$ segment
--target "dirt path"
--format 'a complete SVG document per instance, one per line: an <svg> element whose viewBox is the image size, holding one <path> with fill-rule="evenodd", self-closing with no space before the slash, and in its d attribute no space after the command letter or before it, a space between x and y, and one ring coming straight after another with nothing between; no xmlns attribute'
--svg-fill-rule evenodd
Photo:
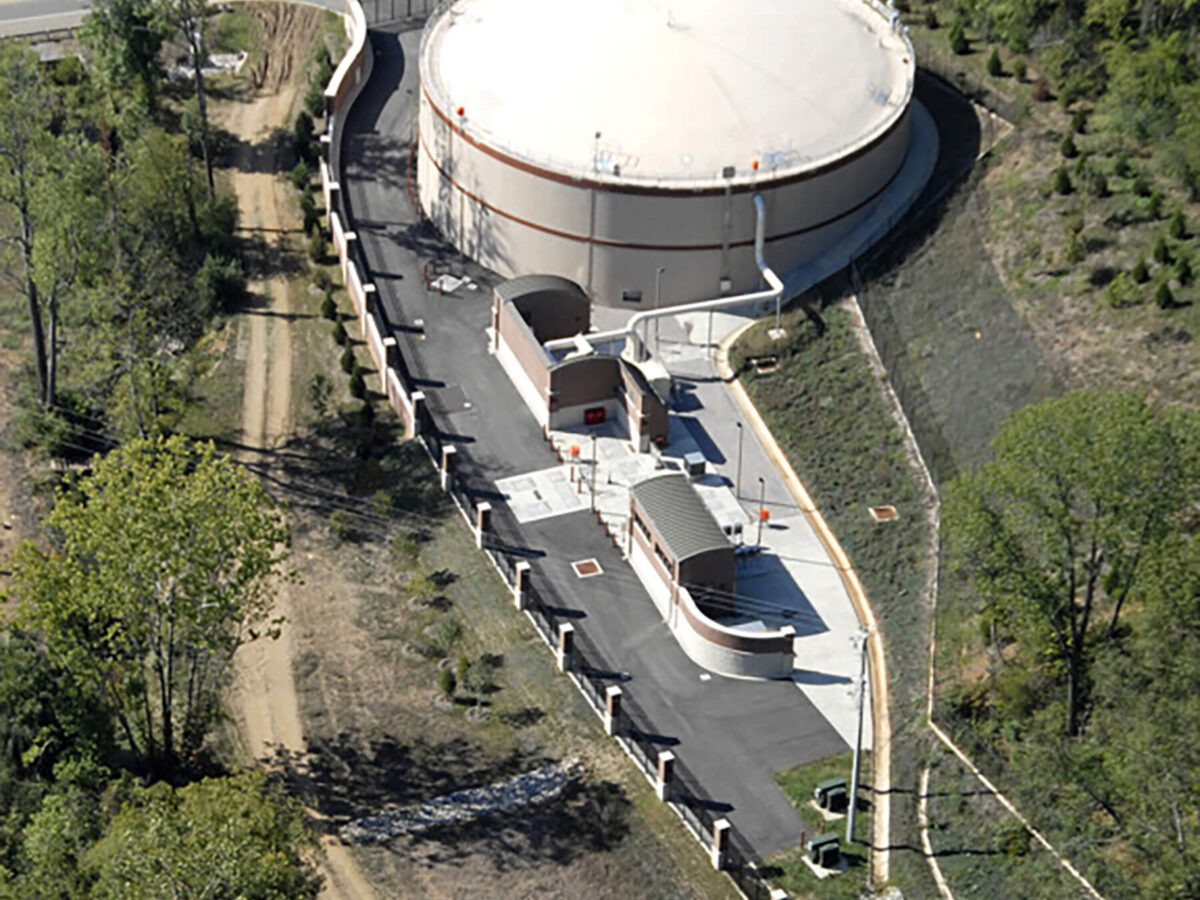
<svg viewBox="0 0 1200 900"><path fill-rule="evenodd" d="M293 332L288 314L294 310L290 284L277 264L289 252L285 242L300 228L290 204L289 188L275 173L281 169L280 142L272 140L274 129L290 121L297 91L294 83L282 89L216 110L221 126L243 141L229 178L239 200L242 232L264 236L266 245L248 286L252 304L237 326L248 331L242 415L243 455L262 461L262 455L284 443L291 433ZM278 591L272 615L286 619L277 640L261 639L244 646L235 657L235 676L231 699L245 753L254 760L269 759L283 753L296 757L307 753L293 674L294 648L292 594L286 584ZM324 888L320 896L337 900L374 900L376 895L346 848L330 836L322 839ZM249 171L248 161L263 149L274 150L274 171Z"/></svg>

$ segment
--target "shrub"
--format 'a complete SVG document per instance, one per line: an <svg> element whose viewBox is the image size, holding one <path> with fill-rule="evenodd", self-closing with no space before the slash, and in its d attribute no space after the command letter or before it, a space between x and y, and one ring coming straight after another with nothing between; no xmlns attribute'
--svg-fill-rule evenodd
<svg viewBox="0 0 1200 900"><path fill-rule="evenodd" d="M1031 93L1032 99L1037 102L1047 102L1050 98L1050 92L1046 80L1043 76L1039 75L1035 81Z"/></svg>
<svg viewBox="0 0 1200 900"><path fill-rule="evenodd" d="M322 300L320 313L322 317L331 321L337 319L337 306L331 293L327 290ZM335 339L340 344L343 342L338 339L338 335L335 329ZM345 330L343 325L342 332L344 334ZM341 325L340 320L337 324Z"/></svg>
<svg viewBox="0 0 1200 900"><path fill-rule="evenodd" d="M352 347L346 346L340 359L340 364L343 371L347 374L351 374L354 370L356 363L354 352Z"/></svg>
<svg viewBox="0 0 1200 900"><path fill-rule="evenodd" d="M246 277L239 261L221 256L208 254L194 276L198 308L202 315L208 317L223 309L230 309L244 298L246 286Z"/></svg>
<svg viewBox="0 0 1200 900"><path fill-rule="evenodd" d="M1071 130L1076 133L1083 134L1086 132L1087 118L1087 113L1083 110L1077 110L1072 114L1071 125Z"/></svg>
<svg viewBox="0 0 1200 900"><path fill-rule="evenodd" d="M326 293L330 293L333 283L328 271L323 268L314 268L312 271L312 280L313 284Z"/></svg>
<svg viewBox="0 0 1200 900"><path fill-rule="evenodd" d="M1018 57L1013 64L1013 72L1016 79L1023 82L1027 75L1027 65L1026 60L1022 57Z"/></svg>
<svg viewBox="0 0 1200 900"><path fill-rule="evenodd" d="M1000 77L1003 73L1002 65L997 49L993 48L988 58L986 66L988 74L993 77Z"/></svg>
<svg viewBox="0 0 1200 900"><path fill-rule="evenodd" d="M1155 191L1149 195L1147 206L1147 215L1152 219L1157 219L1161 218L1163 200L1162 196L1159 192Z"/></svg>
<svg viewBox="0 0 1200 900"><path fill-rule="evenodd" d="M439 677L438 684L441 694L448 699L453 697L457 686L455 674L448 668L444 668L439 671Z"/></svg>
<svg viewBox="0 0 1200 900"><path fill-rule="evenodd" d="M1114 174L1119 177L1124 178L1129 178L1132 172L1128 153L1122 150L1117 156L1114 167Z"/></svg>
<svg viewBox="0 0 1200 900"><path fill-rule="evenodd" d="M353 529L349 515L345 510L339 509L331 513L329 517L329 525L335 537L340 541L345 541L353 538Z"/></svg>
<svg viewBox="0 0 1200 900"><path fill-rule="evenodd" d="M1158 286L1155 293L1155 303L1159 308L1164 310L1173 308L1175 305L1175 298L1170 288L1166 282L1162 282Z"/></svg>
<svg viewBox="0 0 1200 900"><path fill-rule="evenodd" d="M493 675L494 669L488 658L481 658L471 662L467 667L461 680L464 686L474 694L485 694L491 692L495 686Z"/></svg>
<svg viewBox="0 0 1200 900"><path fill-rule="evenodd" d="M961 20L955 20L952 24L948 33L948 39L951 50L957 55L965 55L969 49L969 44L965 34Z"/></svg>
<svg viewBox="0 0 1200 900"><path fill-rule="evenodd" d="M1149 279L1149 270L1144 258L1139 257L1131 272L1132 279L1138 284L1145 284Z"/></svg>
<svg viewBox="0 0 1200 900"><path fill-rule="evenodd" d="M471 662L470 658L466 654L461 654L457 657L456 664L456 676L458 681L465 684L467 675Z"/></svg>
<svg viewBox="0 0 1200 900"><path fill-rule="evenodd" d="M311 162L315 161L314 144L315 131L313 118L306 110L302 110L297 116L294 125L294 150L297 157L302 160Z"/></svg>
<svg viewBox="0 0 1200 900"><path fill-rule="evenodd" d="M307 247L309 258L315 264L321 264L326 258L328 254L328 244L320 228L313 229L308 238Z"/></svg>
<svg viewBox="0 0 1200 900"><path fill-rule="evenodd" d="M314 80L306 93L304 100L304 110L314 120L324 115L325 111L324 84Z"/></svg>
<svg viewBox="0 0 1200 900"><path fill-rule="evenodd" d="M1104 198L1110 195L1109 185L1106 177L1103 173L1092 169L1088 175L1088 188L1091 195L1098 198Z"/></svg>
<svg viewBox="0 0 1200 900"><path fill-rule="evenodd" d="M909 0L894 0L893 5L898 12L906 14L911 12L911 5Z"/></svg>
<svg viewBox="0 0 1200 900"><path fill-rule="evenodd" d="M341 320L337 320L334 325L332 333L335 341L339 346L346 346L349 342L349 336ZM336 309L333 316L327 318L334 318L336 315Z"/></svg>
<svg viewBox="0 0 1200 900"><path fill-rule="evenodd" d="M296 189L306 193L311 180L312 172L308 163L305 159L301 158L295 165L290 172L289 177L292 184Z"/></svg>
<svg viewBox="0 0 1200 900"><path fill-rule="evenodd" d="M1155 262L1164 265L1170 264L1172 261L1171 251L1165 239L1159 235L1152 248L1152 257Z"/></svg>
<svg viewBox="0 0 1200 900"><path fill-rule="evenodd" d="M1186 222L1181 210L1177 210L1171 217L1168 224L1168 235L1172 238L1178 240L1184 240L1187 236Z"/></svg>
<svg viewBox="0 0 1200 900"><path fill-rule="evenodd" d="M1067 195L1071 193L1073 188L1069 175L1065 167L1060 166L1055 173L1053 186L1055 191L1062 195Z"/></svg>
<svg viewBox="0 0 1200 900"><path fill-rule="evenodd" d="M352 395L356 398L361 399L365 397L367 393L367 386L361 369L357 368L351 374L349 387Z"/></svg>
<svg viewBox="0 0 1200 900"><path fill-rule="evenodd" d="M301 194L300 201L300 209L302 217L303 229L307 233L319 226L319 216L315 200L313 194L306 190Z"/></svg>
<svg viewBox="0 0 1200 900"><path fill-rule="evenodd" d="M1106 292L1110 305L1114 308L1120 309L1136 305L1142 300L1137 287L1126 272L1118 272L1109 284Z"/></svg>
<svg viewBox="0 0 1200 900"><path fill-rule="evenodd" d="M435 631L435 643L444 656L461 639L462 629L460 624L454 617L445 617L439 623Z"/></svg>
<svg viewBox="0 0 1200 900"><path fill-rule="evenodd" d="M1185 256L1181 256L1175 266L1174 275L1179 284L1183 286L1191 285L1194 275L1190 260Z"/></svg>
<svg viewBox="0 0 1200 900"><path fill-rule="evenodd" d="M924 14L924 25L930 30L936 30L940 24L935 10L932 7L927 9Z"/></svg>
<svg viewBox="0 0 1200 900"><path fill-rule="evenodd" d="M1062 156L1068 159L1072 159L1078 156L1079 152L1072 135L1069 132L1064 138L1061 144L1060 148Z"/></svg>
<svg viewBox="0 0 1200 900"><path fill-rule="evenodd" d="M1151 189L1149 182L1144 175L1139 173L1134 179L1132 186L1133 193L1140 197L1146 197L1150 195Z"/></svg>
<svg viewBox="0 0 1200 900"><path fill-rule="evenodd" d="M66 56L55 61L51 68L51 79L56 86L71 86L81 84L87 77L87 72L81 60L75 56Z"/></svg>

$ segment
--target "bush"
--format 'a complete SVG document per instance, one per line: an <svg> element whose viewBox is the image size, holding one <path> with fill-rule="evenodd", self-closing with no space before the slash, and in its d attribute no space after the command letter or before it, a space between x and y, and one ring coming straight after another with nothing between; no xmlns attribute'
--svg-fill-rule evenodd
<svg viewBox="0 0 1200 900"><path fill-rule="evenodd" d="M1138 174L1134 179L1132 186L1133 193L1137 196L1142 197L1146 197L1150 195L1151 189L1149 182L1143 174Z"/></svg>
<svg viewBox="0 0 1200 900"><path fill-rule="evenodd" d="M349 342L349 336L341 320L337 320L334 325L332 333L335 341L339 346L346 346ZM327 316L327 318L336 318L336 308L333 316Z"/></svg>
<svg viewBox="0 0 1200 900"><path fill-rule="evenodd" d="M1175 267L1174 275L1179 284L1183 286L1190 285L1194 278L1193 270L1189 260L1186 256L1182 256L1178 261Z"/></svg>
<svg viewBox="0 0 1200 900"><path fill-rule="evenodd" d="M352 373L349 386L352 396L359 399L363 399L367 394L367 386L361 369L356 368Z"/></svg>
<svg viewBox="0 0 1200 900"><path fill-rule="evenodd" d="M1110 305L1114 308L1120 309L1136 305L1141 301L1141 295L1133 281L1126 272L1118 272L1109 284L1106 292Z"/></svg>
<svg viewBox="0 0 1200 900"><path fill-rule="evenodd" d="M301 161L315 162L316 157L314 144L315 140L315 130L313 118L307 110L302 110L297 116L294 126L294 138L293 147L296 155Z"/></svg>
<svg viewBox="0 0 1200 900"><path fill-rule="evenodd" d="M345 510L339 509L332 512L329 517L329 525L335 537L340 541L350 540L353 536L353 528L349 514Z"/></svg>
<svg viewBox="0 0 1200 900"><path fill-rule="evenodd" d="M1155 303L1161 309L1166 310L1175 307L1175 299L1173 294L1166 282L1161 282L1155 292Z"/></svg>
<svg viewBox="0 0 1200 900"><path fill-rule="evenodd" d="M80 59L75 56L66 56L53 62L51 70L51 79L56 86L73 86L82 83L87 77L86 69Z"/></svg>
<svg viewBox="0 0 1200 900"><path fill-rule="evenodd" d="M948 33L948 41L952 52L958 55L965 55L969 49L969 44L965 34L961 20L955 20L952 24Z"/></svg>
<svg viewBox="0 0 1200 900"><path fill-rule="evenodd" d="M324 85L314 80L306 93L304 101L304 110L314 120L324 115L325 111Z"/></svg>
<svg viewBox="0 0 1200 900"><path fill-rule="evenodd" d="M328 253L328 244L320 228L313 229L308 238L307 247L309 258L315 264L322 264L327 257Z"/></svg>
<svg viewBox="0 0 1200 900"><path fill-rule="evenodd" d="M314 268L312 271L312 283L324 292L328 293L333 285L332 279L328 271L323 268Z"/></svg>
<svg viewBox="0 0 1200 900"><path fill-rule="evenodd" d="M1000 77L1003 73L1002 65L997 49L993 48L987 60L987 71L990 76L995 77Z"/></svg>
<svg viewBox="0 0 1200 900"><path fill-rule="evenodd" d="M1050 98L1050 92L1046 80L1043 76L1039 75L1035 81L1031 93L1032 99L1037 102L1047 102Z"/></svg>
<svg viewBox="0 0 1200 900"><path fill-rule="evenodd" d="M1131 272L1131 276L1134 282L1138 284L1145 284L1149 279L1149 270L1144 258L1139 257Z"/></svg>
<svg viewBox="0 0 1200 900"><path fill-rule="evenodd" d="M1055 173L1053 186L1055 191L1062 195L1067 195L1071 193L1073 188L1069 175L1065 167L1060 166Z"/></svg>
<svg viewBox="0 0 1200 900"><path fill-rule="evenodd" d="M331 292L327 290L323 298L321 305L321 316L326 319L332 321L336 319L338 314L337 307ZM343 343L339 338L335 329L335 339L339 344ZM342 332L344 334L345 330L343 325ZM337 324L341 325L340 320Z"/></svg>
<svg viewBox="0 0 1200 900"><path fill-rule="evenodd" d="M444 668L439 671L438 687L442 695L447 698L453 698L457 686L455 674L448 668Z"/></svg>
<svg viewBox="0 0 1200 900"><path fill-rule="evenodd" d="M316 202L311 192L304 190L301 195L299 204L302 217L303 228L306 233L310 232L315 228L319 228L319 215Z"/></svg>
<svg viewBox="0 0 1200 900"><path fill-rule="evenodd" d="M1077 110L1072 114L1071 125L1071 130L1076 133L1083 134L1086 132L1087 118L1087 113L1083 110Z"/></svg>
<svg viewBox="0 0 1200 900"><path fill-rule="evenodd" d="M1152 247L1152 257L1156 263L1167 265L1172 262L1172 258L1170 249L1165 239L1160 235Z"/></svg>
<svg viewBox="0 0 1200 900"><path fill-rule="evenodd" d="M924 14L924 25L930 30L936 30L940 24L935 10L932 7L927 9Z"/></svg>
<svg viewBox="0 0 1200 900"><path fill-rule="evenodd" d="M494 690L495 686L493 675L494 669L489 659L481 658L470 662L461 679L461 683L470 691L475 694L487 694Z"/></svg>
<svg viewBox="0 0 1200 900"><path fill-rule="evenodd" d="M200 249L205 253L212 253L229 257L235 256L238 248L237 230L239 219L239 211L236 196L230 192L217 195L211 202L206 201L197 206L197 223L200 239Z"/></svg>
<svg viewBox="0 0 1200 900"><path fill-rule="evenodd" d="M1147 206L1147 215L1152 219L1157 219L1161 218L1163 200L1162 196L1159 192L1155 191L1149 195Z"/></svg>
<svg viewBox="0 0 1200 900"><path fill-rule="evenodd" d="M1122 151L1117 156L1114 167L1114 173L1117 177L1126 178L1130 177L1132 170L1130 163L1128 152Z"/></svg>
<svg viewBox="0 0 1200 900"><path fill-rule="evenodd" d="M198 309L205 318L212 316L218 311L231 309L245 297L246 277L241 265L237 260L210 254L205 257L194 278Z"/></svg>
<svg viewBox="0 0 1200 900"><path fill-rule="evenodd" d="M356 363L354 352L352 346L346 346L340 359L340 364L343 371L347 374L351 374L354 370Z"/></svg>
<svg viewBox="0 0 1200 900"><path fill-rule="evenodd" d="M308 163L305 159L301 158L292 169L289 175L290 180L293 186L298 190L306 193L310 184L312 175L312 171Z"/></svg>
<svg viewBox="0 0 1200 900"><path fill-rule="evenodd" d="M1060 148L1062 156L1068 159L1072 159L1078 156L1079 152L1071 134L1069 132L1064 138L1061 144Z"/></svg>
<svg viewBox="0 0 1200 900"><path fill-rule="evenodd" d="M1091 195L1097 198L1104 198L1110 195L1109 185L1106 177L1103 173L1092 169L1088 175L1088 188Z"/></svg>
<svg viewBox="0 0 1200 900"><path fill-rule="evenodd" d="M1186 222L1181 210L1177 210L1170 219L1168 225L1168 235L1175 240L1184 240L1187 236Z"/></svg>
<svg viewBox="0 0 1200 900"><path fill-rule="evenodd" d="M450 649L460 641L462 634L461 624L454 617L445 617L439 623L435 631L434 640L437 648L442 655L447 655Z"/></svg>
<svg viewBox="0 0 1200 900"><path fill-rule="evenodd" d="M1022 57L1018 57L1013 64L1013 73L1017 80L1023 82L1027 75L1027 65L1026 60Z"/></svg>

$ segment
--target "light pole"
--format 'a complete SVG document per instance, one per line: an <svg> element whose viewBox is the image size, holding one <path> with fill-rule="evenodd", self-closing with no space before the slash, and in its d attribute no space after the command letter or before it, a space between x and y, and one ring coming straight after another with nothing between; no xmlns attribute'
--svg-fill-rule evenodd
<svg viewBox="0 0 1200 900"><path fill-rule="evenodd" d="M866 657L868 630L860 627L858 638L860 649L860 670L858 686L857 733L853 759L852 774L847 821L846 843L850 844L853 840L860 769L863 724L864 704L866 692Z"/></svg>
<svg viewBox="0 0 1200 900"><path fill-rule="evenodd" d="M596 511L596 500L597 478L598 471L597 468L597 435L591 434L592 450L592 465L591 488L591 509L594 514Z"/></svg>
<svg viewBox="0 0 1200 900"><path fill-rule="evenodd" d="M655 310L658 311L661 307L661 278L666 270L664 266L660 266L656 268L655 291ZM659 328L661 317L655 315L654 324L654 354L656 358L659 356L659 337L660 333Z"/></svg>
<svg viewBox="0 0 1200 900"><path fill-rule="evenodd" d="M760 485L760 500L758 510L758 525L756 545L761 547L761 537L764 519L765 499L765 477L759 476L758 481Z"/></svg>
<svg viewBox="0 0 1200 900"><path fill-rule="evenodd" d="M743 426L740 421L736 423L738 438L738 443L735 486L735 497L740 500L740 486L742 471L743 445Z"/></svg>

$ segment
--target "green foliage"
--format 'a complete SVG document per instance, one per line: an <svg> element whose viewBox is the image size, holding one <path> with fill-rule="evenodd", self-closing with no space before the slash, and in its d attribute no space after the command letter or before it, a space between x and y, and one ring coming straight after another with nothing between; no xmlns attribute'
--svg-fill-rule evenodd
<svg viewBox="0 0 1200 900"><path fill-rule="evenodd" d="M1107 296L1111 306L1118 309L1131 307L1142 302L1142 295L1138 287L1138 282L1127 273L1123 272L1118 272L1106 289Z"/></svg>
<svg viewBox="0 0 1200 900"><path fill-rule="evenodd" d="M1164 237L1160 235L1156 240L1152 248L1152 257L1154 261L1162 265L1169 265L1172 261L1172 257L1170 249Z"/></svg>
<svg viewBox="0 0 1200 900"><path fill-rule="evenodd" d="M336 303L331 292L327 290L322 299L320 311L323 318L332 321L338 319L338 312ZM344 340L335 329L335 340L339 345L344 344ZM345 333L344 325L340 332ZM342 324L339 319L338 324Z"/></svg>
<svg viewBox="0 0 1200 900"><path fill-rule="evenodd" d="M458 620L451 616L445 616L438 622L433 635L433 646L438 655L447 656L462 638L462 628Z"/></svg>
<svg viewBox="0 0 1200 900"><path fill-rule="evenodd" d="M454 672L448 668L443 668L439 670L439 689L442 695L447 698L453 698L457 687L457 680Z"/></svg>
<svg viewBox="0 0 1200 900"><path fill-rule="evenodd" d="M1139 257L1131 271L1131 276L1134 282L1138 284L1144 284L1148 281L1150 276L1148 267L1144 258Z"/></svg>
<svg viewBox="0 0 1200 900"><path fill-rule="evenodd" d="M1070 127L1072 132L1079 134L1086 134L1088 116L1085 110L1079 109L1072 114Z"/></svg>
<svg viewBox="0 0 1200 900"><path fill-rule="evenodd" d="M936 11L933 7L929 7L925 11L923 20L926 28L930 30L936 30L940 24Z"/></svg>
<svg viewBox="0 0 1200 900"><path fill-rule="evenodd" d="M1151 193L1151 188L1149 180L1142 173L1138 173L1134 178L1132 185L1132 190L1135 195L1139 197L1148 197Z"/></svg>
<svg viewBox="0 0 1200 900"><path fill-rule="evenodd" d="M944 537L952 571L968 579L973 591L1008 636L1021 642L1024 664L1041 669L1054 686L1066 736L1079 735L1085 721L1095 647L1117 631L1124 604L1139 596L1143 559L1176 534L1187 506L1200 496L1200 418L1156 409L1134 394L1076 392L1020 410L1006 420L993 442L994 460L951 484L944 511Z"/></svg>
<svg viewBox="0 0 1200 900"><path fill-rule="evenodd" d="M356 366L356 361L352 346L346 346L340 358L340 363L341 367L346 374L352 373Z"/></svg>
<svg viewBox="0 0 1200 900"><path fill-rule="evenodd" d="M309 164L315 164L316 160L315 139L316 139L313 118L306 110L302 110L297 115L294 126L293 148L298 159Z"/></svg>
<svg viewBox="0 0 1200 900"><path fill-rule="evenodd" d="M1065 167L1060 166L1055 172L1053 183L1053 188L1055 192L1061 195L1067 195L1073 192L1073 186L1069 175Z"/></svg>
<svg viewBox="0 0 1200 900"><path fill-rule="evenodd" d="M1176 210L1169 220L1167 230L1168 236L1175 240L1183 240L1187 238L1187 234L1186 221L1181 210Z"/></svg>
<svg viewBox="0 0 1200 900"><path fill-rule="evenodd" d="M361 368L356 368L351 375L349 386L350 394L356 398L361 399L367 395L367 386Z"/></svg>
<svg viewBox="0 0 1200 900"><path fill-rule="evenodd" d="M1161 194L1157 191L1152 191L1147 199L1146 210L1147 208L1147 216L1153 220L1161 219L1163 199Z"/></svg>
<svg viewBox="0 0 1200 900"><path fill-rule="evenodd" d="M303 222L303 230L307 233L319 227L319 216L315 199L312 193L306 189L302 188L302 192L299 203Z"/></svg>
<svg viewBox="0 0 1200 900"><path fill-rule="evenodd" d="M333 336L336 343L340 346L347 346L349 342L349 336L341 320L337 319L335 306L327 317L336 319L333 329ZM328 298L332 304L332 298Z"/></svg>
<svg viewBox="0 0 1200 900"><path fill-rule="evenodd" d="M89 50L100 81L108 91L118 91L135 96L145 112L152 114L156 111L159 88L163 73L159 60L160 50L169 33L169 27L152 0L94 0L79 32L80 39Z"/></svg>
<svg viewBox="0 0 1200 900"><path fill-rule="evenodd" d="M1013 63L1013 72L1014 76L1017 80L1022 82L1026 79L1028 70L1028 65L1024 57L1018 57Z"/></svg>
<svg viewBox="0 0 1200 900"><path fill-rule="evenodd" d="M129 442L94 464L91 474L61 489L44 524L56 539L52 552L24 543L12 560L21 620L45 639L51 662L88 689L104 697L132 754L151 767L169 766L195 756L215 719L229 661L239 645L255 636L271 604L270 585L281 572L288 529L258 482L211 446L174 438Z"/></svg>
<svg viewBox="0 0 1200 900"><path fill-rule="evenodd" d="M55 61L51 68L50 77L54 84L60 87L74 86L82 84L87 78L87 72L79 58L75 56L66 56Z"/></svg>
<svg viewBox="0 0 1200 900"><path fill-rule="evenodd" d="M88 851L86 865L95 873L96 883L92 895L99 900L140 900L145 897L316 898L321 881L311 864L317 847L299 802L284 795L279 785L271 785L263 773L254 771L230 777L205 779L177 790L163 783L149 788L132 788L103 838Z"/></svg>
<svg viewBox="0 0 1200 900"><path fill-rule="evenodd" d="M301 158L292 169L289 175L290 180L293 186L299 191L307 193L309 187L311 182L312 174L311 169L308 163L305 159Z"/></svg>
<svg viewBox="0 0 1200 900"><path fill-rule="evenodd" d="M1155 292L1155 304L1161 309L1166 310L1174 308L1176 304L1175 298L1168 284L1164 281L1159 284Z"/></svg>
<svg viewBox="0 0 1200 900"><path fill-rule="evenodd" d="M320 228L316 227L310 232L307 244L307 249L310 260L315 264L322 264L328 255L328 244L324 235Z"/></svg>
<svg viewBox="0 0 1200 900"><path fill-rule="evenodd" d="M1175 278L1181 286L1188 286L1193 282L1194 274L1192 266L1188 257L1181 255L1175 267L1174 274Z"/></svg>
<svg viewBox="0 0 1200 900"><path fill-rule="evenodd" d="M348 512L342 509L337 509L332 512L329 517L329 525L332 532L338 541L347 541L353 539L356 534L356 530L353 525L351 518Z"/></svg>
<svg viewBox="0 0 1200 900"><path fill-rule="evenodd" d="M492 658L484 656L473 660L464 668L459 676L459 681L467 691L477 695L485 695L492 692L496 689L495 680L495 664ZM460 664L464 658L460 657Z"/></svg>
<svg viewBox="0 0 1200 900"><path fill-rule="evenodd" d="M1060 150L1063 157L1069 159L1075 159L1079 154L1072 135L1069 133L1064 137L1060 146Z"/></svg>
<svg viewBox="0 0 1200 900"><path fill-rule="evenodd" d="M1110 196L1110 189L1107 177L1101 172L1094 168L1090 168L1087 174L1087 181L1088 191L1091 196L1102 199Z"/></svg>
<svg viewBox="0 0 1200 900"><path fill-rule="evenodd" d="M951 25L947 35L949 45L952 52L958 55L963 55L969 52L969 46L961 19L956 19Z"/></svg>
<svg viewBox="0 0 1200 900"><path fill-rule="evenodd" d="M198 306L201 312L206 318L220 311L228 311L236 307L246 295L246 276L239 261L209 254L196 272L195 279Z"/></svg>
<svg viewBox="0 0 1200 900"><path fill-rule="evenodd" d="M993 48L988 58L986 66L988 74L994 77L999 77L1004 74L999 54L997 49Z"/></svg>

